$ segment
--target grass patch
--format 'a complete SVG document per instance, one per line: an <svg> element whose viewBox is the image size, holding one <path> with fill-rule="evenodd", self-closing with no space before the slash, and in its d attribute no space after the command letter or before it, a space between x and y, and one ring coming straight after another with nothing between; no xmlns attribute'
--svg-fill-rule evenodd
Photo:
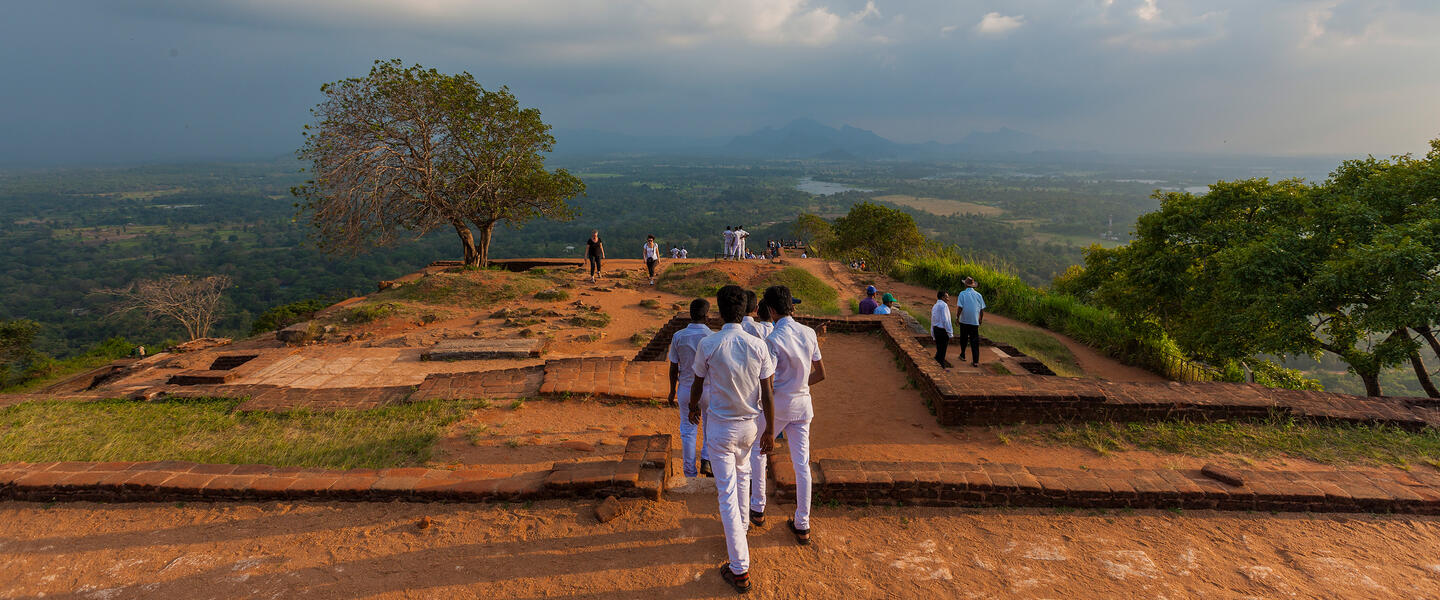
<svg viewBox="0 0 1440 600"><path fill-rule="evenodd" d="M0 462L181 460L208 463L319 467L336 469L414 466L425 464L442 432L477 406L474 401L426 401L362 411L346 410L327 412L292 411L283 413L237 410L239 399L209 399L171 402L144 402L117 399L92 402L42 401L28 402L0 409Z"/></svg>
<svg viewBox="0 0 1440 600"><path fill-rule="evenodd" d="M738 283L720 270L706 269L695 272L700 263L673 264L657 277L656 288L661 291L693 298L713 298L722 286Z"/></svg>
<svg viewBox="0 0 1440 600"><path fill-rule="evenodd" d="M570 295L566 291L554 288L550 288L535 293L534 297L539 300L552 301L561 301L569 299Z"/></svg>
<svg viewBox="0 0 1440 600"><path fill-rule="evenodd" d="M1331 464L1379 464L1403 467L1412 463L1423 463L1435 466L1440 462L1440 431L1412 432L1386 425L1347 425L1319 424L1276 417L1262 422L1248 423L1201 423L1185 422L1127 423L1091 423L1059 426L1049 431L1029 434L1043 442L1087 448L1103 455L1113 452L1134 449L1202 456L1216 454L1236 454L1243 460L1284 456Z"/></svg>
<svg viewBox="0 0 1440 600"><path fill-rule="evenodd" d="M819 315L836 315L840 314L837 291L804 269L797 267L787 267L778 271L765 275L755 285L758 294L766 288L775 285L783 285L788 287L794 297L800 298L803 302L795 308L798 314Z"/></svg>
<svg viewBox="0 0 1440 600"><path fill-rule="evenodd" d="M602 328L606 326L610 323L611 319L610 315L602 311L586 311L569 318L565 321L574 326L590 328Z"/></svg>
<svg viewBox="0 0 1440 600"><path fill-rule="evenodd" d="M1039 360L1060 376L1075 377L1086 376L1079 366L1073 353L1058 340L1044 332L1026 328L991 324L981 327L982 335L992 340L1013 346L1027 355Z"/></svg>
<svg viewBox="0 0 1440 600"><path fill-rule="evenodd" d="M651 309L658 309L662 306L659 300L651 298L652 299L645 299L640 301L639 305L644 308Z"/></svg>
<svg viewBox="0 0 1440 600"><path fill-rule="evenodd" d="M396 314L399 307L393 303L374 303L372 304L364 304L347 309L340 314L340 319L346 323L361 324L374 322Z"/></svg>
<svg viewBox="0 0 1440 600"><path fill-rule="evenodd" d="M405 300L429 304L468 307L485 307L534 293L552 285L545 276L528 273L516 273L500 270L462 270L454 272L439 272L397 288L371 295L377 300Z"/></svg>
<svg viewBox="0 0 1440 600"><path fill-rule="evenodd" d="M653 337L658 332L658 328L651 327L635 333L631 335L630 342L637 347L642 347L648 344Z"/></svg>

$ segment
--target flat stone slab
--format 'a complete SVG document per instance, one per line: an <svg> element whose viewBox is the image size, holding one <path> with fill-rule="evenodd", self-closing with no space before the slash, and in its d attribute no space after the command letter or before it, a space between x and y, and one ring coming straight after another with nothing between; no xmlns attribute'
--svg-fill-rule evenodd
<svg viewBox="0 0 1440 600"><path fill-rule="evenodd" d="M542 340L538 339L450 339L441 341L420 355L422 360L443 361L509 358L533 358L539 356Z"/></svg>

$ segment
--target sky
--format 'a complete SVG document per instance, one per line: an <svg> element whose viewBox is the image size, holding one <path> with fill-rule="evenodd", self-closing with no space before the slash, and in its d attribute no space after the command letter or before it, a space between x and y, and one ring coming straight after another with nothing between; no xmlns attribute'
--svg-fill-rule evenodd
<svg viewBox="0 0 1440 600"><path fill-rule="evenodd" d="M293 153L323 83L365 74L375 59L396 58L449 72L469 71L487 88L507 87L557 129L591 129L638 135L726 138L801 117L864 128L899 142L955 142L971 131L1010 127L1070 146L1118 152L1381 156L1425 150L1428 139L1440 137L1440 9L1437 0L407 0L49 0L10 3L0 28L0 164L125 162L262 157Z"/></svg>

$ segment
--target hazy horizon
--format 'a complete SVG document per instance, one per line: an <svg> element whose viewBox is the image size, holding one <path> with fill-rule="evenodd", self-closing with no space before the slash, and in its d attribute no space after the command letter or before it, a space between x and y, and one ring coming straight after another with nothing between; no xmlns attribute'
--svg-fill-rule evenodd
<svg viewBox="0 0 1440 600"><path fill-rule="evenodd" d="M1061 147L1119 153L1166 152L1229 156L1346 156L1421 153L1440 127L1440 4L1421 0L1289 0L1271 3L1128 0L981 2L821 0L527 2L428 0L424 2L229 0L200 3L165 0L73 1L15 5L0 27L3 75L0 165L98 164L281 157L295 148L323 83L364 74L375 59L396 58L449 72L470 71L487 89L508 85L524 105L537 107L557 130L596 130L638 136L723 139L802 118L867 129L899 143L955 142L972 132L1009 128L1039 136Z"/></svg>

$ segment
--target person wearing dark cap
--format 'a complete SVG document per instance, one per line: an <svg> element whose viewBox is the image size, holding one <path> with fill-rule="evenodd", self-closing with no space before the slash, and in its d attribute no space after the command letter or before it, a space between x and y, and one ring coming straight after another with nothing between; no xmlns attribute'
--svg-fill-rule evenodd
<svg viewBox="0 0 1440 600"><path fill-rule="evenodd" d="M865 287L866 298L859 302L858 312L863 315L874 314L878 304L875 299L875 295L878 290L872 285Z"/></svg>

